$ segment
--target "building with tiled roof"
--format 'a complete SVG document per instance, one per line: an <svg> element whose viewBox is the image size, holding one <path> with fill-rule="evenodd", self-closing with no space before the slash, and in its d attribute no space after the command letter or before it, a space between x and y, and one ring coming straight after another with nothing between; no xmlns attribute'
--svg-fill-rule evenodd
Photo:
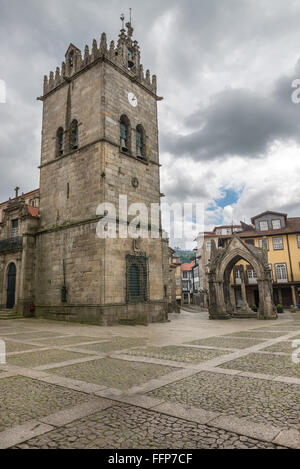
<svg viewBox="0 0 300 469"><path fill-rule="evenodd" d="M268 260L272 275L274 303L281 304L285 307L300 305L300 217L290 217L285 213L274 211L265 211L251 218L251 224L242 223L236 231L238 235L244 242L262 248L263 239L266 238L268 249ZM213 231L204 233L204 242L198 246L197 256L203 270L206 274L203 281L203 295L207 300L208 282L208 277L211 246L211 240L214 239L217 247L223 247L230 241L232 234L229 227L215 227ZM232 277L232 287L235 293L236 305L238 306L241 300L240 286L242 275L245 281L248 303L252 307L253 305L258 306L259 298L256 274L252 267L241 259L233 268ZM224 234L224 229L228 229L228 234Z"/></svg>

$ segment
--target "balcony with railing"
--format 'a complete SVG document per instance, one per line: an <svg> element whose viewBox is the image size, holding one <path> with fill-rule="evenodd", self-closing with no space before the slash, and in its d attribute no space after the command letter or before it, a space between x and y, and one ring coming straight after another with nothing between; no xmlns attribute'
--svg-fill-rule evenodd
<svg viewBox="0 0 300 469"><path fill-rule="evenodd" d="M0 240L0 252L4 252L17 250L22 248L23 244L23 238L19 236L20 237L13 237L8 239L2 240Z"/></svg>

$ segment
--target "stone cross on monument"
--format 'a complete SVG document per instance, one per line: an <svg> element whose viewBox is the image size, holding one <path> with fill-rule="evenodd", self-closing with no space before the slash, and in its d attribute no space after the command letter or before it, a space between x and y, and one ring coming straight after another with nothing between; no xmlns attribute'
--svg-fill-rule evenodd
<svg viewBox="0 0 300 469"><path fill-rule="evenodd" d="M14 190L15 190L16 198L18 198L18 194L20 189L21 188L17 186Z"/></svg>

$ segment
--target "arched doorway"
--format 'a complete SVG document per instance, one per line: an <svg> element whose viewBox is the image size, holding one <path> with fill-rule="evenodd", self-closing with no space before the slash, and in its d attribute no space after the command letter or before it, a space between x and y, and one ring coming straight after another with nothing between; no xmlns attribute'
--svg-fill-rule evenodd
<svg viewBox="0 0 300 469"><path fill-rule="evenodd" d="M212 241L211 252L211 258L209 276L209 286L210 308L209 306L210 319L229 319L236 316L233 303L230 276L233 268L239 260L243 259L252 268L255 273L255 277L259 294L259 309L257 315L257 319L274 319L278 317L274 306L270 270L268 263L267 252L265 246L261 249L245 243L234 233L229 243L225 248L216 248L214 241ZM244 275L241 279L241 289L242 303L238 317L252 317L256 315L248 305L247 300Z"/></svg>
<svg viewBox="0 0 300 469"><path fill-rule="evenodd" d="M227 312L234 317L243 318L255 318L257 315L257 309L259 306L259 290L257 281L259 274L256 268L248 262L250 261L239 255L235 255L228 263L224 271L224 283L223 281L224 298Z"/></svg>
<svg viewBox="0 0 300 469"><path fill-rule="evenodd" d="M13 308L15 304L16 281L16 266L14 263L10 263L8 267L7 272L7 297L6 308L9 309L13 309Z"/></svg>

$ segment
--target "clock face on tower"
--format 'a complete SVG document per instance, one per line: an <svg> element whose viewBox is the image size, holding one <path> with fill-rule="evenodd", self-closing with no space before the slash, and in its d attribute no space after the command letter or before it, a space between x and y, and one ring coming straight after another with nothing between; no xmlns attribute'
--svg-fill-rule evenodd
<svg viewBox="0 0 300 469"><path fill-rule="evenodd" d="M137 97L136 97L134 93L130 92L128 94L128 100L131 105L131 106L136 107L138 103Z"/></svg>

